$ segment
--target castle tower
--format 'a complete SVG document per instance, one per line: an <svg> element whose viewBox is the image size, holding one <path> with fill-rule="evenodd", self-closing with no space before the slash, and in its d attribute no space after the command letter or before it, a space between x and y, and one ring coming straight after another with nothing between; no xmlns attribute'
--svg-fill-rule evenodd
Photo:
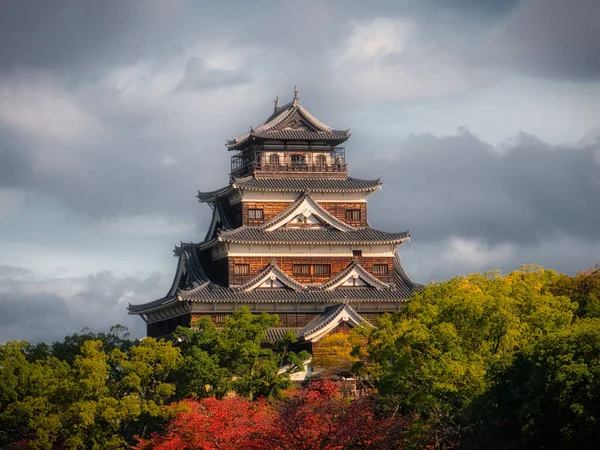
<svg viewBox="0 0 600 450"><path fill-rule="evenodd" d="M367 219L367 197L381 188L381 180L363 180L349 177L344 147L339 146L350 138L350 132L333 129L318 120L302 106L297 88L290 103L280 106L276 99L273 113L263 124L227 142L227 149L232 152L230 182L226 187L210 192L198 192L198 200L212 207L212 220L205 238L200 243L183 243L174 249L178 262L173 284L165 296L145 304L129 305L129 313L139 315L147 322L147 334L154 337L167 336L179 325L190 326L190 321L199 316L208 316L219 326L237 308L244 305L254 312L278 314L281 326L270 330L268 339L275 340L291 328L302 342L313 343L330 333L367 322L373 323L379 314L398 310L414 291L422 288L407 277L399 258L398 247L410 238L409 232L390 233L371 228Z"/></svg>

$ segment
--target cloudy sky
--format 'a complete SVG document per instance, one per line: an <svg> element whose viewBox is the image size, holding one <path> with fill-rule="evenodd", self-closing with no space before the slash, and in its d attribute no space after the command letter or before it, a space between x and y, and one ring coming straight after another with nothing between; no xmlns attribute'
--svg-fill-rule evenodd
<svg viewBox="0 0 600 450"><path fill-rule="evenodd" d="M298 84L303 105L328 125L354 132L346 147L351 173L355 177L384 179L384 189L370 198L370 225L390 231L411 230L413 240L400 250L411 278L422 283L498 268L506 272L525 264L537 264L573 275L600 262L600 5L596 0L316 1L200 1L171 0L83 2L79 0L33 1L5 0L0 3L0 341L19 339L52 341L87 326L99 331L115 323L126 324L140 337L145 333L143 320L126 315L127 303L142 303L165 295L176 267L171 248L181 241L201 241L209 220L209 207L196 203L195 191L215 189L227 184L229 159L223 142L269 116L275 95L288 102Z"/></svg>

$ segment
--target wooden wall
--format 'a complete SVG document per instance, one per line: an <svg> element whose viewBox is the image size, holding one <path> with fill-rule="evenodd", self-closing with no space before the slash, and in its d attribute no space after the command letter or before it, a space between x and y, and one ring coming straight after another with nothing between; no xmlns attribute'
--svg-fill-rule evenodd
<svg viewBox="0 0 600 450"><path fill-rule="evenodd" d="M242 216L243 224L251 226L261 225L263 223L270 220L290 206L292 202L242 202ZM263 209L264 221L249 220L248 216L248 209Z"/></svg>
<svg viewBox="0 0 600 450"><path fill-rule="evenodd" d="M345 269L354 258L349 256L347 257L275 257L276 261L281 269L300 283L324 283ZM229 257L229 281L230 285L237 285L245 283L254 277L263 270L272 261L273 257ZM393 257L383 257L379 258L371 257L358 257L358 261L367 271L373 274L373 268L374 264L388 264L388 275L373 275L377 278L385 282L391 282L393 277ZM331 264L331 276L293 276L293 264ZM250 275L234 275L234 269L235 264L250 264Z"/></svg>
<svg viewBox="0 0 600 450"><path fill-rule="evenodd" d="M354 227L363 227L367 225L367 212L366 203L362 202L354 203L328 202L319 202L320 207L321 206L338 219ZM360 220L346 220L346 210L361 210L361 216Z"/></svg>
<svg viewBox="0 0 600 450"><path fill-rule="evenodd" d="M242 224L250 226L256 226L261 224L270 220L282 212L290 206L292 202L245 202L231 207L231 216L234 217L240 214L238 211L241 205L241 218ZM339 202L318 202L322 207L337 218L351 226L362 227L367 225L367 212L366 203L362 202L347 203ZM248 209L263 209L264 221L250 220L248 214ZM360 220L346 220L346 210L361 210L361 216Z"/></svg>

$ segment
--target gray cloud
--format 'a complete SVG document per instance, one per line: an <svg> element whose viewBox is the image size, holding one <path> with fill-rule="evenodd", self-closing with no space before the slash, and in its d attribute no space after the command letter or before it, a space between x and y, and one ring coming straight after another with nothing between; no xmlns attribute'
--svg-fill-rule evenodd
<svg viewBox="0 0 600 450"><path fill-rule="evenodd" d="M537 76L565 79L599 80L600 76L600 3L594 0L523 0L506 19L483 40L484 45L481 49L482 57L503 64L507 64L519 67Z"/></svg>
<svg viewBox="0 0 600 450"><path fill-rule="evenodd" d="M380 229L413 231L413 242L402 248L408 272L421 282L469 271L516 268L520 263L541 263L572 273L592 265L598 258L600 235L600 140L596 131L578 144L552 145L545 143L544 126L579 130L589 127L600 73L598 3L591 0L563 1L348 1L271 2L223 1L209 4L181 1L81 3L71 0L3 3L0 23L0 191L0 228L15 259L25 247L32 255L45 249L51 253L35 271L62 265L61 274L95 272L110 268L128 274L138 269L124 254L155 255L145 251L154 239L176 243L198 222L196 241L202 238L211 210L195 201L195 190L211 190L226 184L230 157L222 145L225 138L243 133L269 115L275 93L287 101L295 84L300 86L303 105L335 128L352 127L354 135L347 147L352 176L384 179L384 189L370 198L370 221ZM126 302L146 302L162 295L169 281L160 276L148 278L117 276L102 272L84 278L40 279L7 256L0 270L0 338L58 339L85 326L100 328L123 321L143 335L142 321L125 315ZM522 134L500 147L466 130L447 136L465 118L503 130L534 130L535 137ZM73 261L85 260L84 271L73 271ZM529 75L529 84L518 84L523 73ZM428 133L407 135L414 128ZM507 115L524 117L511 122ZM36 320L42 310L46 321Z"/></svg>
<svg viewBox="0 0 600 450"><path fill-rule="evenodd" d="M39 280L33 279L0 279L0 342L11 340L27 340L31 342L60 340L64 336L78 331L85 327L100 331L105 330L118 323L128 326L137 337L145 336L145 324L136 316L126 316L126 308L129 302L138 303L146 301L162 290L168 289L169 277L157 273L147 278L118 277L106 271L87 277Z"/></svg>
<svg viewBox="0 0 600 450"><path fill-rule="evenodd" d="M371 222L383 228L411 228L419 240L428 242L441 241L451 237L478 239L491 244L506 243L530 244L552 239L555 234L577 236L591 241L600 239L600 174L600 145L551 146L524 134L506 143L502 154L467 131L454 136L438 137L430 135L411 136L391 150L392 160L376 160L368 162L363 155L356 155L357 163L353 166L368 167L364 175L384 177L384 191L371 197Z"/></svg>
<svg viewBox="0 0 600 450"><path fill-rule="evenodd" d="M221 87L239 85L249 81L249 77L238 71L234 71L210 68L201 58L196 57L190 59L185 66L185 75L181 82L177 85L177 89L182 91L191 90L213 89Z"/></svg>

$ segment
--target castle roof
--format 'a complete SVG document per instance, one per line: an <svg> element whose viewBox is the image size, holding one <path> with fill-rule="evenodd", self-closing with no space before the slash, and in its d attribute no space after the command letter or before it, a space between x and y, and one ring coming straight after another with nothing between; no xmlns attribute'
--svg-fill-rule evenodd
<svg viewBox="0 0 600 450"><path fill-rule="evenodd" d="M237 189L252 191L278 192L367 192L381 189L382 183L381 179L373 180L365 180L351 177L339 178L255 178L253 175L241 178L234 178L231 184L213 191L202 192L198 191L197 197L200 202L214 202L218 197L225 196Z"/></svg>
<svg viewBox="0 0 600 450"><path fill-rule="evenodd" d="M299 91L295 89L293 101L279 107L277 98L273 113L263 123L244 134L227 141L228 150L241 150L253 141L278 140L289 141L314 141L327 142L334 145L346 141L351 135L350 130L335 130L319 120L300 105Z"/></svg>
<svg viewBox="0 0 600 450"><path fill-rule="evenodd" d="M332 288L332 282L321 285L305 285L293 280L294 286L267 288L254 286L267 271L277 268L277 275L287 276L273 262L259 275L243 285L239 286L226 287L209 279L198 256L199 248L198 244L182 244L179 251L178 265L173 285L167 296L148 303L137 305L129 305L129 314L144 314L183 302L218 302L229 303L233 302L256 303L275 302L310 303L315 302L344 303L358 301L398 302L411 297L413 293L422 289L422 285L412 282L406 275L397 251L393 266L393 280L390 284L379 282L363 287L346 287L339 285ZM354 262L349 265L350 269L361 266ZM342 276L334 277L336 281Z"/></svg>

